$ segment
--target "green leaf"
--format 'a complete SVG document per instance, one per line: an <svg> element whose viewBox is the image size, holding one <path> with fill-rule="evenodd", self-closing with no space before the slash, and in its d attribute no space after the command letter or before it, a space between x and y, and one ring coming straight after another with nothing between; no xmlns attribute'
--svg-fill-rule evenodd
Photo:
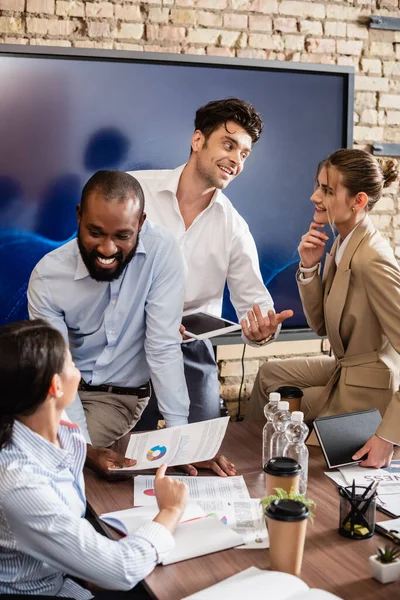
<svg viewBox="0 0 400 600"><path fill-rule="evenodd" d="M383 548L381 547L376 549L377 560L384 564L393 563L396 559L400 558L400 549L395 547L396 546L391 546L387 544Z"/></svg>
<svg viewBox="0 0 400 600"><path fill-rule="evenodd" d="M289 493L285 490L281 488L273 488L277 495L271 495L261 499L259 503L263 506L264 512L265 512L270 503L276 500L290 499L296 501L303 503L309 511L310 520L313 525L314 519L314 512L317 505L314 501L297 492L296 493L292 487Z"/></svg>

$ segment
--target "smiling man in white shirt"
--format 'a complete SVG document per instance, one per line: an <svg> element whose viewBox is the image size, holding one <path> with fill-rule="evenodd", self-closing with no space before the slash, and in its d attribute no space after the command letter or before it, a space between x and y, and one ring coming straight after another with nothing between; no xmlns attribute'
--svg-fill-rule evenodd
<svg viewBox="0 0 400 600"><path fill-rule="evenodd" d="M245 162L261 134L263 126L262 119L252 105L236 98L212 101L196 111L195 129L191 142L191 152L188 162L174 170L153 170L129 172L138 179L144 191L149 219L168 228L178 240L187 264L188 275L184 308L185 312L203 311L221 316L224 285L228 285L231 299L242 327L244 338L247 343L261 345L273 340L282 322L294 314L289 309L275 315L272 299L262 280L256 246L247 224L235 209L222 191L243 170ZM211 343L207 340L182 344L185 364L185 373L190 399L189 421L199 421L219 416L219 395L218 374Z"/></svg>

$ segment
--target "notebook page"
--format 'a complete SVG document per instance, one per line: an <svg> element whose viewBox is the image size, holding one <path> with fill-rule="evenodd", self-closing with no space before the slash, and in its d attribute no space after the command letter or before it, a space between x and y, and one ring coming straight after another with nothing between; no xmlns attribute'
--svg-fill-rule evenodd
<svg viewBox="0 0 400 600"><path fill-rule="evenodd" d="M188 597L184 600L221 600L221 598L229 598L229 600L242 600L245 598L259 599L284 600L297 600L297 594L302 594L309 590L307 584L297 577L289 574L272 571L260 571L247 577L235 580L235 576L227 579L217 584Z"/></svg>

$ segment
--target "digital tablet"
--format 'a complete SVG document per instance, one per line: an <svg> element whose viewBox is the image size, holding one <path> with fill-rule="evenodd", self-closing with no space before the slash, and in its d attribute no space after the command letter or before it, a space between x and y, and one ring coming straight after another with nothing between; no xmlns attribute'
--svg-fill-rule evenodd
<svg viewBox="0 0 400 600"><path fill-rule="evenodd" d="M185 328L184 335L199 340L206 339L241 329L240 324L229 321L204 312L196 312L183 316L182 320L182 324Z"/></svg>

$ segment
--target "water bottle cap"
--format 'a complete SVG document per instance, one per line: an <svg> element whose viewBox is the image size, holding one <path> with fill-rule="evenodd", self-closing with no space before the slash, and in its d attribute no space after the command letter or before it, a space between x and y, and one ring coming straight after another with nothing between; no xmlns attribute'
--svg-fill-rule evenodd
<svg viewBox="0 0 400 600"><path fill-rule="evenodd" d="M289 410L289 402L287 401L279 401L278 406L278 410Z"/></svg>
<svg viewBox="0 0 400 600"><path fill-rule="evenodd" d="M292 421L297 422L301 422L304 420L304 416L303 412L299 411L294 411L291 413L291 417Z"/></svg>
<svg viewBox="0 0 400 600"><path fill-rule="evenodd" d="M281 398L281 395L279 393L275 392L271 392L269 395L269 401L272 402L279 402Z"/></svg>

